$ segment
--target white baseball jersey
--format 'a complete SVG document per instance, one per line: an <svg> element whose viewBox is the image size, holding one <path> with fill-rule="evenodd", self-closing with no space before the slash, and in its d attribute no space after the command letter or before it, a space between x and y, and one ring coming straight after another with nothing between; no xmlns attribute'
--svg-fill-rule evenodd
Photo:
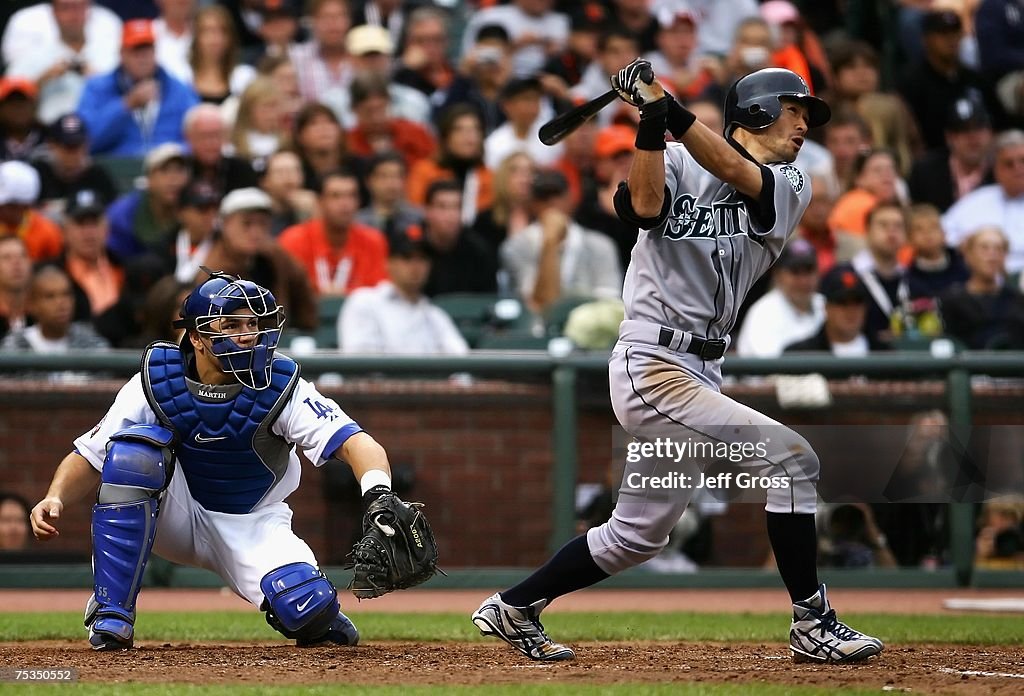
<svg viewBox="0 0 1024 696"><path fill-rule="evenodd" d="M264 598L259 582L267 572L291 562L304 562L317 566L317 560L307 544L291 530L292 511L284 501L299 485L300 464L296 451L291 449L286 472L250 513L232 514L206 510L191 497L181 466L176 466L169 487L161 499L154 553L173 562L209 569L221 576L234 591L258 607ZM300 378L291 396L270 430L289 443L297 445L312 463L321 466L347 438L362 430L334 401L320 394L313 384ZM97 471L102 470L107 442L112 434L132 424L158 424L158 419L146 400L140 375L136 374L119 392L113 404L99 424L75 440L75 448Z"/></svg>

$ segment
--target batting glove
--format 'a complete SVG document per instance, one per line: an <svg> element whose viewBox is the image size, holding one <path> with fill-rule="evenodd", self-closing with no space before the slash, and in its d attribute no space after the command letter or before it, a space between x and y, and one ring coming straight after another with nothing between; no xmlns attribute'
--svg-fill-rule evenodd
<svg viewBox="0 0 1024 696"><path fill-rule="evenodd" d="M611 84L618 94L620 99L636 107L656 101L666 96L660 85L655 86L655 77L651 62L642 59L638 59L623 68L611 77Z"/></svg>

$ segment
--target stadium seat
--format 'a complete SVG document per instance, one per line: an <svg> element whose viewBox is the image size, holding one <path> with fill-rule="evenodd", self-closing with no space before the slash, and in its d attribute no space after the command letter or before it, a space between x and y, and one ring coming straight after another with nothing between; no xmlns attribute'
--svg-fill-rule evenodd
<svg viewBox="0 0 1024 696"><path fill-rule="evenodd" d="M563 335L565 325L572 310L579 306L594 300L590 297L570 296L559 298L544 311L544 322L548 337L555 337Z"/></svg>
<svg viewBox="0 0 1024 696"><path fill-rule="evenodd" d="M471 347L475 347L486 329L494 319L494 306L498 300L497 296L489 294L463 293L450 293L432 297L432 302L447 313L452 319L460 332Z"/></svg>
<svg viewBox="0 0 1024 696"><path fill-rule="evenodd" d="M334 350L339 347L338 338L338 322L340 313L346 298L342 296L326 296L318 299L318 326L313 335L316 341L317 348L321 350L325 349Z"/></svg>
<svg viewBox="0 0 1024 696"><path fill-rule="evenodd" d="M482 350L546 350L549 339L545 336L539 337L528 331L513 330L489 329L484 331L475 347Z"/></svg>
<svg viewBox="0 0 1024 696"><path fill-rule="evenodd" d="M143 158L127 157L101 156L95 158L95 162L106 170L112 178L120 194L130 193L138 188L139 179L143 177Z"/></svg>

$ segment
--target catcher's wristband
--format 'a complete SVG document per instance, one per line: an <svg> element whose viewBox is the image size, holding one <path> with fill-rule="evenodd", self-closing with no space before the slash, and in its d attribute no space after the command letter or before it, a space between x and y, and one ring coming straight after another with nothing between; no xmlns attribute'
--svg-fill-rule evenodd
<svg viewBox="0 0 1024 696"><path fill-rule="evenodd" d="M668 96L669 102L667 116L667 126L674 139L680 140L693 124L696 120L696 116L672 97Z"/></svg>

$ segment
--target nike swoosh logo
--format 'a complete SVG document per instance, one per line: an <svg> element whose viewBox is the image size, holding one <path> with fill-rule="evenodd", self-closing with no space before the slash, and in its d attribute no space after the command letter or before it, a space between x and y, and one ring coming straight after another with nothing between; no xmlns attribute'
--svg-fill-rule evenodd
<svg viewBox="0 0 1024 696"><path fill-rule="evenodd" d="M195 438L196 442L201 443L212 442L216 441L225 440L229 438L227 436L211 437L205 437L200 433L196 433Z"/></svg>
<svg viewBox="0 0 1024 696"><path fill-rule="evenodd" d="M310 595L306 600L306 601L296 606L297 611L301 612L306 608L312 599L314 595Z"/></svg>

